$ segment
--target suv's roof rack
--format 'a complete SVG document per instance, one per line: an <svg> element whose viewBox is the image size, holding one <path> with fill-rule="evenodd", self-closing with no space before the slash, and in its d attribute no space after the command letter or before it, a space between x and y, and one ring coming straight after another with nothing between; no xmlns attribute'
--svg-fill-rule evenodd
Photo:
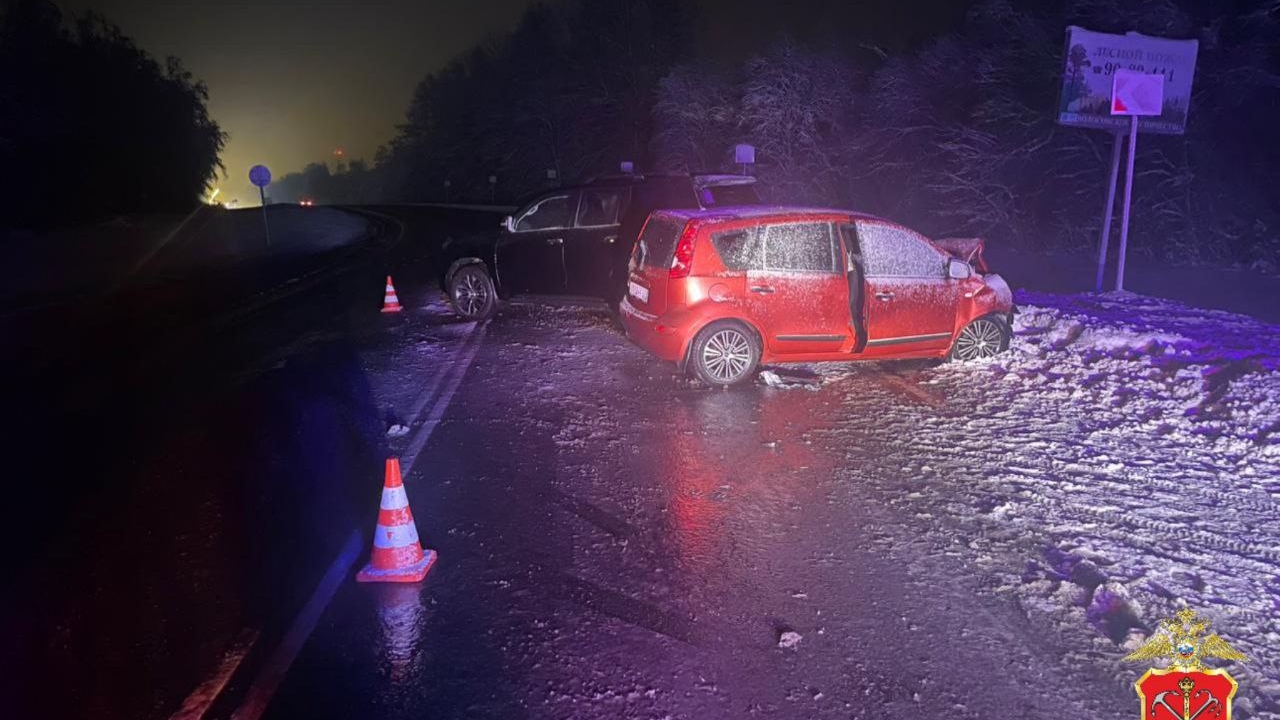
<svg viewBox="0 0 1280 720"><path fill-rule="evenodd" d="M583 185L616 184L627 182L639 182L644 180L645 174L635 173L633 174L618 174L604 175L592 177L586 180Z"/></svg>
<svg viewBox="0 0 1280 720"><path fill-rule="evenodd" d="M699 186L714 185L734 185L753 184L757 182L757 178L753 176L728 173L722 172L663 172L620 174L611 174L592 177L583 182L583 186L610 184L639 183L647 179L668 178L690 178Z"/></svg>
<svg viewBox="0 0 1280 720"><path fill-rule="evenodd" d="M695 183L701 186L712 185L739 185L754 184L758 181L754 176L733 174L720 172L714 173L694 173L693 178Z"/></svg>

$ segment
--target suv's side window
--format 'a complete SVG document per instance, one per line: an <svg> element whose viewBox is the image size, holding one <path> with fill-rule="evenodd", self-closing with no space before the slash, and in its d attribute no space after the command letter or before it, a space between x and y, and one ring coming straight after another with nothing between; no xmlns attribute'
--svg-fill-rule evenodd
<svg viewBox="0 0 1280 720"><path fill-rule="evenodd" d="M758 228L744 228L735 230L728 230L712 233L711 242L725 267L732 271L760 270L764 269L763 250L759 241L760 235Z"/></svg>
<svg viewBox="0 0 1280 720"><path fill-rule="evenodd" d="M866 275L872 277L942 278L946 276L946 258L921 236L907 229L878 222L858 221L856 225L858 237L862 250Z"/></svg>
<svg viewBox="0 0 1280 720"><path fill-rule="evenodd" d="M618 224L627 191L625 188L584 189L579 207L576 225L580 227L598 227Z"/></svg>
<svg viewBox="0 0 1280 720"><path fill-rule="evenodd" d="M768 226L765 233L765 266L768 270L808 272L829 274L842 272L831 224L810 222Z"/></svg>
<svg viewBox="0 0 1280 720"><path fill-rule="evenodd" d="M539 200L524 211L517 220L515 224L515 232L522 232L570 227L577 205L577 193L555 195Z"/></svg>

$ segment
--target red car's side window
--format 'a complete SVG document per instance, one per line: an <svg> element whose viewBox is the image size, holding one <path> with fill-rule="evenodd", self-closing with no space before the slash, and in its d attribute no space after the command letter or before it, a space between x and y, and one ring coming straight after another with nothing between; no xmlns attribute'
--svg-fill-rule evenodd
<svg viewBox="0 0 1280 720"><path fill-rule="evenodd" d="M765 266L766 270L831 274L841 272L842 266L830 223L797 223L768 226L765 235Z"/></svg>
<svg viewBox="0 0 1280 720"><path fill-rule="evenodd" d="M857 231L862 250L867 277L938 278L946 277L946 257L921 236L907 229L882 223L858 221Z"/></svg>
<svg viewBox="0 0 1280 720"><path fill-rule="evenodd" d="M732 271L763 270L763 255L758 228L749 227L712 233L711 242L726 269Z"/></svg>

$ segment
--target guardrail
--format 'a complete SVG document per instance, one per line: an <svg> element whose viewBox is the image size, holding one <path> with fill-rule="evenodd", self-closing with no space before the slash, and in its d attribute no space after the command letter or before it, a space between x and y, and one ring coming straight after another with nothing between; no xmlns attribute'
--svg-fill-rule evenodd
<svg viewBox="0 0 1280 720"><path fill-rule="evenodd" d="M467 204L432 203L406 203L410 206L449 209L502 212L513 212L519 208L517 206Z"/></svg>

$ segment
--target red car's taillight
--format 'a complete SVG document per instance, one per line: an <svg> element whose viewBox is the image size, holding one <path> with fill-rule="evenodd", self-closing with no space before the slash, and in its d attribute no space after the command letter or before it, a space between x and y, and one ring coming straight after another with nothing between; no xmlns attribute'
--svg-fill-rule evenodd
<svg viewBox="0 0 1280 720"><path fill-rule="evenodd" d="M696 227L695 223L690 222L683 231L675 249L669 275L671 279L687 278L690 273L694 252L694 240L696 233Z"/></svg>

